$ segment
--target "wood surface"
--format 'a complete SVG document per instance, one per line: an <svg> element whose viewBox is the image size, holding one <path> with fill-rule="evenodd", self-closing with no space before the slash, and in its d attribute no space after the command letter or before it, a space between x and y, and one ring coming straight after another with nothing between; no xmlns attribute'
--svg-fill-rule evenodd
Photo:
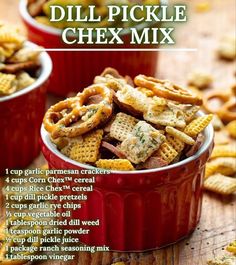
<svg viewBox="0 0 236 265"><path fill-rule="evenodd" d="M210 6L210 10L202 13L196 12L196 4L200 2L196 0L181 2L188 3L188 14L189 18L188 22L182 25L178 25L178 30L176 35L177 47L182 48L197 48L197 52L160 52L157 76L161 78L167 78L181 84L185 84L188 73L195 69L200 69L208 71L214 76L214 88L227 89L234 82L235 68L235 62L225 62L217 59L215 51L219 40L224 34L235 31L235 0L209 0ZM236 195L225 197L216 195L212 193L205 192L203 200L203 207L201 221L195 232L188 238L178 243L160 250L153 251L153 252L137 254L133 253L97 253L93 255L88 254L78 255L78 260L73 261L73 264L84 265L110 265L112 261L116 261L123 260L132 265L205 265L207 260L225 253L224 247L231 241L236 238ZM18 0L0 0L0 20L4 20L21 26L21 21L18 12ZM33 166L45 163L41 155L39 158L34 161ZM58 99L49 94L48 99L48 105L50 105ZM62 262L56 262L48 261L40 264L50 264L54 265L65 264ZM3 209L2 197L0 201L0 208ZM0 182L0 189L3 184L3 179ZM181 1L169 1L180 3Z"/></svg>

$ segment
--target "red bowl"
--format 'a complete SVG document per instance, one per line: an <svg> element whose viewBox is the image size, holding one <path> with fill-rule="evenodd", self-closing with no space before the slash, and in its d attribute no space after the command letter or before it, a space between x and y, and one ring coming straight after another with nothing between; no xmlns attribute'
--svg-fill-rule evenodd
<svg viewBox="0 0 236 265"><path fill-rule="evenodd" d="M94 76L98 75L103 71L105 67L112 67L117 69L121 74L126 75L128 72L130 76L133 77L141 73L152 76L155 76L156 72L158 57L157 51L118 51L94 51L72 52L62 52L48 51L53 61L53 71L48 90L53 93L62 96L67 96L69 92L75 91L76 93L92 83ZM69 48L61 41L61 30L43 25L39 23L29 15L27 8L27 0L20 0L20 10L21 16L27 29L28 39L46 48ZM124 46L114 47L111 48L118 48L127 47L128 43L130 43L130 34L126 31L123 36L125 42ZM140 30L151 25L143 24L139 26ZM161 3L166 3L166 1L162 0ZM143 48L140 45L139 48Z"/></svg>
<svg viewBox="0 0 236 265"><path fill-rule="evenodd" d="M39 154L40 148L38 140L43 116L45 112L45 100L47 82L52 69L52 63L50 58L47 53L43 52L40 56L41 67L41 71L35 83L28 87L8 96L0 97L0 147L1 145L0 154L0 171L1 175L5 173L5 168L20 168L25 167ZM27 42L26 45L30 47L35 47L34 44Z"/></svg>
<svg viewBox="0 0 236 265"><path fill-rule="evenodd" d="M199 150L195 155L180 162L163 168L130 172L113 171L108 175L95 175L94 191L87 194L88 199L82 203L82 208L75 210L69 210L71 215L66 221L73 219L88 220L100 220L100 226L88 227L92 231L87 235L79 235L80 241L89 245L93 245L100 246L105 245L110 247L110 249L120 251L142 251L159 248L169 244L174 243L190 234L196 227L200 219L202 200L202 188L205 165L212 151L214 134L212 126L208 126L204 131L205 141ZM94 169L93 167L76 162L61 154L51 142L48 134L42 126L41 131L41 139L42 151L51 169ZM71 189L78 186L75 182L76 178L81 177L91 177L92 175L79 174L71 176L72 178L62 184L57 184L58 188L67 185L71 188L54 193L59 195L77 195L80 193ZM73 228L80 229L80 226L71 226L65 225L65 229L69 229ZM62 174L57 174L56 178L64 178ZM66 209L62 209L61 213L65 214ZM81 201L69 201L76 203L81 203ZM62 205L69 200L63 200ZM63 216L63 221L67 218Z"/></svg>

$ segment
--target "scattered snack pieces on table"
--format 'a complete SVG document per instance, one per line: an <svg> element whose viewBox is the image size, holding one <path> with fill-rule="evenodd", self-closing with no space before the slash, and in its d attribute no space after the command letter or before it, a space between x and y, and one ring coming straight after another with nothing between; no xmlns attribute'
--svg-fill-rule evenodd
<svg viewBox="0 0 236 265"><path fill-rule="evenodd" d="M224 128L224 125L222 121L216 113L213 117L212 122L213 127L215 131L219 131Z"/></svg>
<svg viewBox="0 0 236 265"><path fill-rule="evenodd" d="M234 33L230 35L224 35L220 41L219 46L217 52L219 57L226 60L234 60L236 57L236 40L235 33Z"/></svg>
<svg viewBox="0 0 236 265"><path fill-rule="evenodd" d="M228 122L235 120L236 120L236 97L231 97L222 107L218 112L219 117L223 120L223 121Z"/></svg>
<svg viewBox="0 0 236 265"><path fill-rule="evenodd" d="M226 130L223 127L223 129L219 131L215 131L215 135L214 140L215 146L220 145L226 145L232 142L232 139Z"/></svg>
<svg viewBox="0 0 236 265"><path fill-rule="evenodd" d="M220 194L227 195L231 194L236 191L236 179L234 178L228 177L223 175L219 173L218 173L208 177L205 181L204 184L205 189L215 192Z"/></svg>
<svg viewBox="0 0 236 265"><path fill-rule="evenodd" d="M234 256L225 255L221 257L218 257L214 259L207 261L207 265L235 265L236 259L236 257Z"/></svg>
<svg viewBox="0 0 236 265"><path fill-rule="evenodd" d="M202 1L198 3L197 3L195 8L197 12L206 12L210 10L211 9L211 5L210 5L209 1Z"/></svg>
<svg viewBox="0 0 236 265"><path fill-rule="evenodd" d="M236 143L234 139L229 137L224 136L227 141L221 142L216 136L215 141L215 146L211 155L210 160L206 165L204 188L211 191L221 194L226 195L234 193L236 190L236 177L235 179L236 171ZM226 133L224 127L222 130L215 133Z"/></svg>
<svg viewBox="0 0 236 265"><path fill-rule="evenodd" d="M25 44L26 39L22 36L17 28L4 24L0 24L0 97L10 95L31 85L36 81L36 73L40 65L38 60L40 51L30 47L26 47Z"/></svg>
<svg viewBox="0 0 236 265"><path fill-rule="evenodd" d="M219 157L234 157L235 159L236 155L236 145L234 142L233 144L227 145L216 146L213 151L211 157L211 159Z"/></svg>
<svg viewBox="0 0 236 265"><path fill-rule="evenodd" d="M214 89L210 91L205 93L203 99L204 99L203 104L203 108L209 113L213 113L219 115L222 111L223 106L228 102L231 97L231 93L219 90L216 90Z"/></svg>
<svg viewBox="0 0 236 265"><path fill-rule="evenodd" d="M236 255L236 240L232 242L226 247L226 249L227 251L232 253Z"/></svg>
<svg viewBox="0 0 236 265"><path fill-rule="evenodd" d="M227 124L226 129L231 137L235 139L236 139L236 120L235 120L231 121L231 122Z"/></svg>
<svg viewBox="0 0 236 265"><path fill-rule="evenodd" d="M223 257L217 257L211 260L208 260L207 263L209 265L235 265L236 263L236 240L235 240L232 242L227 246L226 247L226 251L227 251L232 254L231 255L227 254L222 256Z"/></svg>
<svg viewBox="0 0 236 265"><path fill-rule="evenodd" d="M233 100L235 101L234 86L231 90L231 94L227 92L226 93L214 91L207 94L204 101L205 101L204 106L209 113L210 111L215 112L212 122L215 132L214 143L215 141L215 146L211 155L210 160L206 163L205 180L204 187L207 189L217 193L227 195L235 192L236 172L236 143L235 139L236 133L236 120L231 117L233 119L229 119L230 115L232 116L236 114L233 108L229 110L231 115L227 114L222 111L228 103ZM221 104L215 104L215 109L206 107L206 101L215 98L221 101Z"/></svg>
<svg viewBox="0 0 236 265"><path fill-rule="evenodd" d="M202 133L213 118L212 114L200 116L197 115L202 100L191 92L166 80L161 80L141 75L135 77L134 82L128 77L123 78L115 69L108 68L99 76L95 77L94 84L86 88L75 96L60 102L49 108L44 117L44 127L50 133L52 141L63 154L76 161L111 170L136 170L163 167L177 162L195 154L199 149L204 139ZM100 98L99 102L94 98Z"/></svg>
<svg viewBox="0 0 236 265"><path fill-rule="evenodd" d="M235 84L230 88L232 89L221 90L217 89L213 89L204 93L203 98L203 107L206 112L215 114L216 115L213 121L213 126L216 122L216 118L221 120L225 123L233 122L232 123L232 127L230 127L230 132L234 130L236 117L236 86ZM233 131L232 136L233 136L234 132Z"/></svg>
<svg viewBox="0 0 236 265"><path fill-rule="evenodd" d="M236 83L235 83L230 87L232 88L230 88L232 95L236 97Z"/></svg>
<svg viewBox="0 0 236 265"><path fill-rule="evenodd" d="M216 173L218 173L229 176L233 176L236 172L236 159L232 157L219 157L214 159L213 159L207 163L206 168L205 178L206 178Z"/></svg>
<svg viewBox="0 0 236 265"><path fill-rule="evenodd" d="M203 71L196 70L189 74L188 79L188 84L195 87L199 89L204 89L210 87L213 81L213 77L208 73Z"/></svg>

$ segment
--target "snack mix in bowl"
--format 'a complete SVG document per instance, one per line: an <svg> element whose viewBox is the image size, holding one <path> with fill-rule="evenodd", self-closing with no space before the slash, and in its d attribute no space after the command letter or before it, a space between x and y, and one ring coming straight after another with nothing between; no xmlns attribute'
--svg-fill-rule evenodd
<svg viewBox="0 0 236 265"><path fill-rule="evenodd" d="M40 128L45 111L46 99L46 92L50 75L52 70L52 63L49 55L35 44L26 40L19 30L12 26L0 22L0 122L1 126L0 135L0 144L1 148L0 155L1 159L0 166L0 174L5 176L7 168L23 168L29 165L38 155L40 150L38 141Z"/></svg>
<svg viewBox="0 0 236 265"><path fill-rule="evenodd" d="M36 73L40 66L39 59L40 50L31 47L25 46L26 40L15 27L4 24L0 22L0 97L6 96L10 95L31 85L36 81Z"/></svg>
<svg viewBox="0 0 236 265"><path fill-rule="evenodd" d="M95 77L94 84L86 88L75 96L64 100L49 108L44 117L44 127L50 134L51 140L64 155L75 161L105 169L112 170L127 171L158 168L173 164L193 155L197 152L204 140L202 132L212 120L212 114L206 115L199 115L199 111L202 100L187 90L166 80L160 80L142 75L138 75L132 80L129 76L123 77L114 69L108 68L99 76Z"/></svg>

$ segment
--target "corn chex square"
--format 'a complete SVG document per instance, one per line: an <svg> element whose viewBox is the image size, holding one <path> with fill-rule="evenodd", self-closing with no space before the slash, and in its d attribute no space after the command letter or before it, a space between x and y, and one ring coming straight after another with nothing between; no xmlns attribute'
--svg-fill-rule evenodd
<svg viewBox="0 0 236 265"><path fill-rule="evenodd" d="M134 168L130 161L126 159L100 159L96 162L96 166L99 168L101 168L109 170L118 170L125 171L134 170Z"/></svg>
<svg viewBox="0 0 236 265"><path fill-rule="evenodd" d="M169 164L178 156L178 153L166 140L160 147L156 153L155 151L155 155L162 158L165 161Z"/></svg>
<svg viewBox="0 0 236 265"><path fill-rule="evenodd" d="M177 138L169 134L167 134L166 137L167 142L175 149L178 154L184 149L185 145L185 143Z"/></svg>
<svg viewBox="0 0 236 265"><path fill-rule="evenodd" d="M25 38L20 35L18 30L16 28L6 25L4 25L0 27L0 44L5 43L3 44L8 43L16 44L18 46L22 45L23 41L24 43Z"/></svg>
<svg viewBox="0 0 236 265"><path fill-rule="evenodd" d="M84 135L83 136L81 141L79 141L71 148L69 156L72 159L79 162L86 163L93 163L97 161L98 159L100 146L101 144L103 134L103 130L98 130L91 132Z"/></svg>
<svg viewBox="0 0 236 265"><path fill-rule="evenodd" d="M73 146L80 144L83 142L83 138L80 136L77 137L72 138L64 137L60 137L56 139L52 139L51 137L53 143L54 143L61 152L63 154L67 156L68 157L70 157L70 153Z"/></svg>
<svg viewBox="0 0 236 265"><path fill-rule="evenodd" d="M202 116L197 118L192 121L185 127L184 132L185 133L190 136L193 137L195 137L207 127L211 121L213 117L213 114L209 114L209 115Z"/></svg>
<svg viewBox="0 0 236 265"><path fill-rule="evenodd" d="M138 122L139 121L135 118L122 112L117 114L115 119L112 124L110 130L110 136L120 141L121 141L125 140L132 131L135 126Z"/></svg>
<svg viewBox="0 0 236 265"><path fill-rule="evenodd" d="M0 94L7 95L12 93L15 92L16 88L17 88L16 83L16 76L11 74L5 74L0 72Z"/></svg>
<svg viewBox="0 0 236 265"><path fill-rule="evenodd" d="M17 81L17 89L19 89L19 90L29 86L33 84L35 81L35 79L31 77L28 73L23 71L24 72L19 73L16 77Z"/></svg>

